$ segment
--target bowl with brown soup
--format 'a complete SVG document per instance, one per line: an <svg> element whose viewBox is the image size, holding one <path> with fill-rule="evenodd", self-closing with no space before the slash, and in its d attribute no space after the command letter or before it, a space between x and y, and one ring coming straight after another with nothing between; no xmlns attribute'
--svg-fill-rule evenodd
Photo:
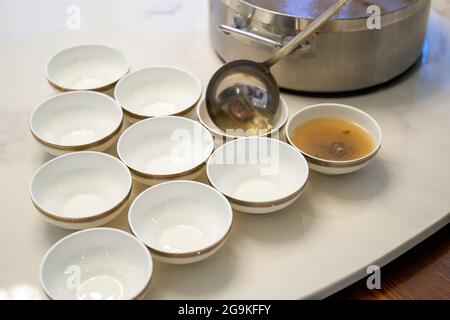
<svg viewBox="0 0 450 320"><path fill-rule="evenodd" d="M382 141L382 131L376 120L368 114L356 108L342 104L324 103L306 107L294 114L289 120L286 127L287 141L302 152L308 162L310 169L327 175L337 175L351 173L361 169L370 163L380 149Z"/></svg>

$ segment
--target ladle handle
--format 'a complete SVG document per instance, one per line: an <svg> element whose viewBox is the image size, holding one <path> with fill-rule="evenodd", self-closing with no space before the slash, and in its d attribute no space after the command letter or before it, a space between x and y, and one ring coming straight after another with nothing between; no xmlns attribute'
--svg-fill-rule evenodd
<svg viewBox="0 0 450 320"><path fill-rule="evenodd" d="M289 42L275 53L272 57L262 63L269 68L275 64L280 60L290 54L297 48L311 35L321 26L330 19L345 5L352 0L338 0L315 19L310 23L298 34Z"/></svg>

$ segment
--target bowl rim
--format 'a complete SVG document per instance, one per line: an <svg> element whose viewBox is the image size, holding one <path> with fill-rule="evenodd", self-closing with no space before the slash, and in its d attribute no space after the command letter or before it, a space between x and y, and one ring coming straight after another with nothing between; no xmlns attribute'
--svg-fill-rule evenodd
<svg viewBox="0 0 450 320"><path fill-rule="evenodd" d="M289 119L286 126L286 139L289 144L301 152L306 157L307 161L320 166L338 168L343 168L356 166L366 162L374 158L380 149L383 141L383 135L381 127L377 121L370 115L368 113L357 108L349 105L337 103L320 103L307 106L294 113ZM327 106L331 106L349 110L358 113L362 115L372 122L379 135L379 141L375 141L375 146L370 153L362 157L355 159L342 161L338 160L329 160L313 156L303 151L294 144L291 138L290 132L290 128L294 119L298 117L302 113L308 110L313 109L326 107Z"/></svg>
<svg viewBox="0 0 450 320"><path fill-rule="evenodd" d="M45 163L34 172L29 185L29 193L33 204L39 213L55 221L76 224L96 221L112 214L126 203L130 199L132 191L132 177L130 171L126 165L119 159L111 155L105 153L94 151L80 151L66 154L56 157ZM56 213L49 212L41 207L35 196L33 188L34 182L38 174L47 167L52 165L53 162L60 161L67 157L75 157L81 154L93 154L101 157L108 158L116 162L125 169L128 175L127 179L128 181L128 191L119 201L104 211L80 218L72 217L64 217Z"/></svg>
<svg viewBox="0 0 450 320"><path fill-rule="evenodd" d="M52 295L48 289L44 280L44 265L46 261L50 255L56 248L69 239L73 237L78 237L80 234L92 232L95 233L101 231L105 231L115 233L119 233L124 235L131 239L139 246L143 249L142 251L145 255L147 259L146 263L148 264L149 268L149 273L150 274L146 275L147 281L144 282L138 293L127 299L134 300L138 298L145 293L151 282L153 274L153 261L151 255L148 251L147 247L137 238L131 234L120 229L108 227L98 227L94 228L91 228L74 232L67 235L60 239L49 248L43 257L40 264L39 269L39 280L42 288L45 294L49 299L54 300L59 299Z"/></svg>
<svg viewBox="0 0 450 320"><path fill-rule="evenodd" d="M47 61L45 69L45 72L47 80L53 87L61 91L99 91L106 90L111 88L122 78L130 71L130 62L128 58L120 50L115 47L108 45L104 44L92 43L84 43L86 44L75 45L66 47L54 53ZM49 67L50 65L58 55L65 53L69 51L84 47L100 47L108 49L114 51L119 54L124 61L126 65L123 73L116 79L108 83L96 87L84 88L82 89L66 87L60 84L51 77L49 73Z"/></svg>
<svg viewBox="0 0 450 320"><path fill-rule="evenodd" d="M187 258L200 256L212 251L225 242L231 232L234 221L233 211L230 203L226 197L218 190L204 183L187 180L177 180L175 181L170 181L161 183L153 186L147 189L138 195L130 206L128 213L128 218L127 220L131 233L145 245L153 253L160 256L171 258ZM217 194L226 206L226 210L229 220L224 233L213 243L209 245L193 251L177 252L170 252L154 248L153 246L143 240L133 226L132 220L133 210L138 201L149 194L155 189L163 187L172 184L189 184L195 187L203 187Z"/></svg>
<svg viewBox="0 0 450 320"><path fill-rule="evenodd" d="M203 126L198 122L184 117L176 116L159 116L157 117L148 118L133 124L124 131L119 138L117 145L117 153L119 158L129 169L132 173L140 177L147 179L171 179L184 176L192 173L196 172L202 168L205 164L214 150L214 140L210 132ZM172 173L160 174L151 173L142 171L138 169L133 166L125 159L121 150L121 146L123 143L124 136L136 127L139 126L143 126L153 121L159 121L164 119L170 119L175 120L186 121L191 123L195 126L199 126L208 136L208 138L211 142L211 149L200 163L195 164L186 170Z"/></svg>
<svg viewBox="0 0 450 320"><path fill-rule="evenodd" d="M88 148L99 146L105 143L117 135L120 131L123 125L123 111L118 102L109 96L103 93L92 91L81 90L75 91L64 92L53 96L38 104L32 112L29 119L29 129L33 137L40 143L45 146L63 151L82 151ZM111 102L113 102L115 107L119 110L120 114L120 119L118 122L117 126L105 135L91 142L86 143L82 144L72 145L65 145L54 143L47 141L38 133L34 127L33 122L35 116L39 111L42 108L48 103L54 100L59 99L70 99L74 95L96 95Z"/></svg>
<svg viewBox="0 0 450 320"><path fill-rule="evenodd" d="M188 114L200 101L203 93L203 87L201 82L198 77L188 70L181 67L168 65L153 65L151 66L145 67L134 71L126 75L119 80L115 86L113 94L114 98L119 104L122 108L125 114L129 116L137 119L142 120L149 118L159 117L166 116L180 116ZM139 73L144 72L148 72L155 69L159 69L174 70L183 73L187 75L194 81L197 86L199 90L198 94L195 98L193 103L174 113L158 116L160 115L146 115L129 110L129 106L125 105L118 97L118 92L122 83L126 81L131 77Z"/></svg>
<svg viewBox="0 0 450 320"><path fill-rule="evenodd" d="M213 187L221 193L231 202L235 204L247 207L258 208L263 208L280 205L294 199L300 195L304 190L306 186L309 179L310 170L307 162L304 156L300 151L289 144L280 140L274 138L254 136L255 137L248 137L236 139L228 142L224 144L217 148L208 160L206 167L206 173L208 181ZM239 143L237 142L242 139L259 139L270 140L285 146L290 150L299 155L299 159L302 159L304 167L306 171L305 181L301 185L298 189L285 196L275 199L267 201L251 201L234 197L226 192L215 183L210 177L210 169L212 165L211 162L215 154L225 147L229 144L234 143Z"/></svg>
<svg viewBox="0 0 450 320"><path fill-rule="evenodd" d="M201 106L205 103L206 98L202 98L198 104L196 108L196 116L199 122L211 132L215 135L223 138L224 137L230 139L235 139L246 138L247 136L237 136L228 134L220 130L215 129L210 127L204 120L201 116L200 113ZM287 103L285 99L280 96L281 106L284 112L284 116L278 125L268 132L253 136L248 136L249 137L269 137L273 135L277 131L280 133L287 123L289 116L289 108Z"/></svg>

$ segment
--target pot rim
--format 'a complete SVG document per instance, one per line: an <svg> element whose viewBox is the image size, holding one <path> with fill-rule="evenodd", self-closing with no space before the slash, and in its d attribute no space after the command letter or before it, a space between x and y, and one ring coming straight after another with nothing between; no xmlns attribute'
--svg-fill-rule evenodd
<svg viewBox="0 0 450 320"><path fill-rule="evenodd" d="M251 22L249 25L259 24L272 26L269 28L274 30L273 26L281 26L285 29L292 30L293 34L305 28L314 18L300 17L278 12L268 10L249 3L244 0L218 0L224 6L231 10L236 14L245 17L251 17ZM368 29L367 22L369 16L351 18L337 19L332 19L319 28L318 32L344 32L367 31L373 31ZM381 28L398 22L407 19L431 4L431 0L417 0L405 6L395 10L381 14Z"/></svg>

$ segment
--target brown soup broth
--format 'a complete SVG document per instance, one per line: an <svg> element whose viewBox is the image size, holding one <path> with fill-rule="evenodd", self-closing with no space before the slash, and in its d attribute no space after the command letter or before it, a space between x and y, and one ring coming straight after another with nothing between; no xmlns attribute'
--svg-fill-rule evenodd
<svg viewBox="0 0 450 320"><path fill-rule="evenodd" d="M293 143L301 150L307 154L322 159L336 161L344 161L357 159L365 156L371 153L375 146L374 141L370 134L356 123L344 119L328 117L321 117L306 122L295 128L293 134Z"/></svg>

